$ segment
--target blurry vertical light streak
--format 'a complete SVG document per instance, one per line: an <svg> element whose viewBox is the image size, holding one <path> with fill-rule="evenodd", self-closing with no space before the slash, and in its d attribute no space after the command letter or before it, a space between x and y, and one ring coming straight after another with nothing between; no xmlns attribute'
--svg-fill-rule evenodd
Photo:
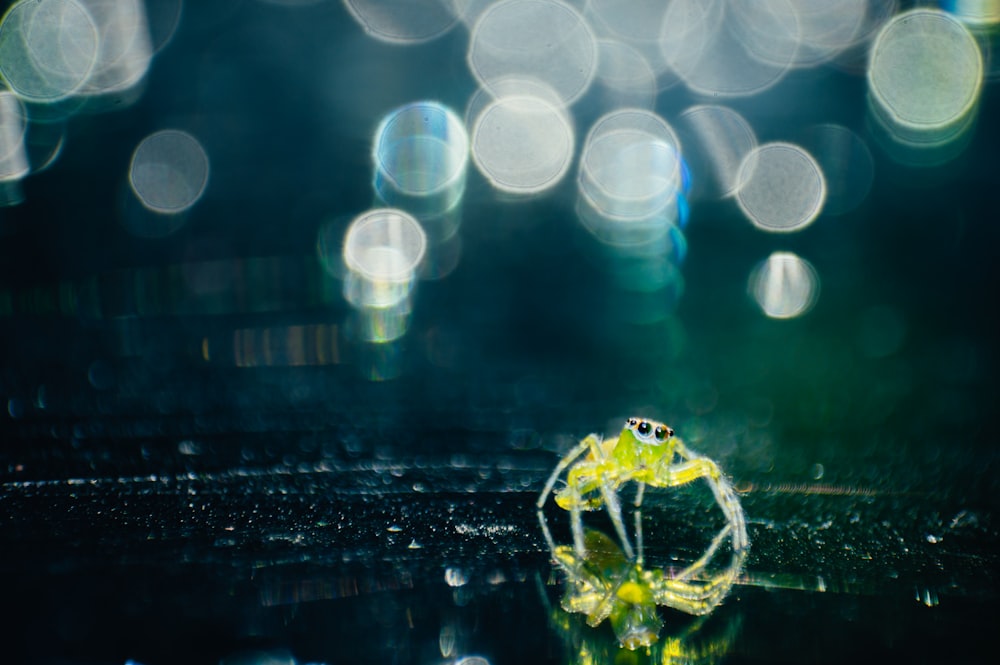
<svg viewBox="0 0 1000 665"><path fill-rule="evenodd" d="M412 216L399 209L384 208L370 210L356 217L351 223L345 235L343 250L343 263L348 272L344 277L343 288L344 297L354 308L359 317L358 333L363 341L379 344L391 342L401 337L407 331L415 280L427 248L427 237L419 222Z"/></svg>
<svg viewBox="0 0 1000 665"><path fill-rule="evenodd" d="M748 282L748 292L766 315L771 318L780 319L789 319L799 317L811 309L817 300L820 286L818 274L810 263L790 252L779 251L773 253L753 270Z"/></svg>
<svg viewBox="0 0 1000 665"><path fill-rule="evenodd" d="M460 249L457 232L461 224L462 209L461 202L464 195L469 154L469 141L464 125L451 109L435 101L417 101L393 110L382 119L374 139L373 156L375 167L373 184L379 203L387 207L405 210L419 221L427 236L427 256L421 267L420 278L439 279L451 272L457 263Z"/></svg>
<svg viewBox="0 0 1000 665"><path fill-rule="evenodd" d="M604 115L596 121L586 137L579 161L576 208L578 220L591 236L597 263L610 278L611 287L621 292L612 301L633 303L619 312L633 323L649 324L665 319L676 306L683 288L680 266L686 254L687 245L682 229L686 222L689 175L681 153L680 143L672 127L659 116L645 109L620 109Z"/></svg>
<svg viewBox="0 0 1000 665"><path fill-rule="evenodd" d="M231 348L227 350L221 341L217 343L208 338L203 339L202 350L204 360L224 363L229 357L236 367L298 367L335 365L341 363L340 328L337 324L309 324L304 325L273 326L235 329L230 340Z"/></svg>
<svg viewBox="0 0 1000 665"><path fill-rule="evenodd" d="M0 207L20 203L22 199L20 188L20 181L30 171L25 144L27 129L27 119L22 105L15 95L7 91L0 90Z"/></svg>

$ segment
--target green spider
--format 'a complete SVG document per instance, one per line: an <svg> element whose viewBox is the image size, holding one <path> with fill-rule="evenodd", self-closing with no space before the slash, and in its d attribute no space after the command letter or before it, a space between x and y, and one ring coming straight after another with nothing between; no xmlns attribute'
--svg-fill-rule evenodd
<svg viewBox="0 0 1000 665"><path fill-rule="evenodd" d="M712 663L720 661L730 649L740 624L740 615L732 615L721 626L717 625L707 634L701 631L708 616L700 616L692 623L663 637L658 635L663 623L657 612L656 597L652 590L660 571L645 571L629 562L612 538L598 531L589 528L584 530L588 556L581 562L570 545L557 546L553 554L562 567L572 567L578 573L571 579L561 603L562 613L552 613L553 624L566 640L572 656L568 662L583 665L596 665L602 663ZM580 613L586 615L588 624L596 626L603 615L607 615L616 639L616 644L599 632L580 633L581 627L565 613ZM647 659L631 658L620 652L621 647L633 651L645 646ZM541 597L548 608L548 601L543 588Z"/></svg>
<svg viewBox="0 0 1000 665"><path fill-rule="evenodd" d="M568 575L568 589L563 604L567 611L584 613L592 626L610 617L620 643L630 649L654 643L660 624L654 606L662 605L695 615L707 615L724 599L738 576L749 545L744 514L733 487L714 462L689 450L667 425L651 420L631 417L617 437L603 440L597 434L588 435L558 463L537 500L538 515L545 539L556 562ZM644 569L641 512L645 486L670 489L702 478L706 481L727 521L701 557L673 576L660 569ZM621 564L617 556L611 569L601 555L593 550L597 531L585 530L581 513L605 508L621 543ZM567 469L565 486L554 493L557 505L570 513L573 547L556 545L542 511L557 482ZM638 483L634 504L636 548L632 546L625 527L618 492L628 482ZM727 536L731 543L732 557L729 565L710 574L705 571Z"/></svg>

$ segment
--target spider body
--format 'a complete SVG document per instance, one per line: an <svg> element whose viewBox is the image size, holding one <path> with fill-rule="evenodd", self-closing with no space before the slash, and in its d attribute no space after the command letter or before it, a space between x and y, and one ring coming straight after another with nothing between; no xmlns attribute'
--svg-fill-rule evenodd
<svg viewBox="0 0 1000 665"><path fill-rule="evenodd" d="M669 483L668 475L663 467L673 460L678 439L673 438L674 430L666 426L630 417L618 437L601 440L594 433L582 441L578 449L585 447L588 454L570 468L566 487L556 493L556 502L562 508L570 510L575 502L579 502L582 510L595 510L602 507L601 486L608 483L613 490L631 479L655 486L663 486L661 477Z"/></svg>
<svg viewBox="0 0 1000 665"><path fill-rule="evenodd" d="M567 573L568 589L562 605L567 611L584 613L592 626L609 617L622 645L630 649L649 645L660 627L654 606L662 605L695 615L706 615L725 598L739 573L749 544L743 510L729 481L712 459L694 453L663 423L632 416L617 437L605 439L591 433L559 461L537 501L539 521L554 560ZM727 522L701 557L673 576L661 569L644 567L641 508L646 486L671 489L704 478ZM555 491L555 503L569 513L573 546L555 544L542 509L564 473L566 485ZM601 554L612 550L608 536L584 527L583 512L606 509L622 547L613 547L614 555ZM634 502L634 549L626 527L618 492L629 482L637 483ZM708 569L720 547L728 538L732 555L729 564L709 574Z"/></svg>

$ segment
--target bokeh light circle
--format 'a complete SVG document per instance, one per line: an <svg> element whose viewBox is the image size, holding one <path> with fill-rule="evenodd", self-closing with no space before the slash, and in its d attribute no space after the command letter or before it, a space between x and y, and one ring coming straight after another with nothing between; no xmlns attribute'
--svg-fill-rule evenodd
<svg viewBox="0 0 1000 665"><path fill-rule="evenodd" d="M773 232L790 232L799 230L810 224L821 212L826 196L825 178L816 160L801 147L788 143L776 142L762 145L748 154L741 165L738 178L737 202L746 217L760 229Z"/></svg>
<svg viewBox="0 0 1000 665"><path fill-rule="evenodd" d="M620 0L587 0L582 11L598 38L625 45L639 54L658 78L666 72L667 65L661 53L659 43L661 26L671 3L661 0L631 0L627 2Z"/></svg>
<svg viewBox="0 0 1000 665"><path fill-rule="evenodd" d="M777 251L773 253L764 261L754 268L748 280L748 292L767 317L778 319L788 319L798 317L810 310L818 298L820 282L817 272L809 262L790 252Z"/></svg>
<svg viewBox="0 0 1000 665"><path fill-rule="evenodd" d="M687 145L686 156L693 172L700 176L696 179L695 190L707 197L724 197L733 194L738 188L740 167L747 155L757 147L757 137L749 123L737 112L729 108L716 105L700 105L684 110L678 120L678 127Z"/></svg>
<svg viewBox="0 0 1000 665"><path fill-rule="evenodd" d="M596 72L596 76L603 89L608 105L617 108L627 107L638 108L650 108L654 106L657 90L655 73L650 65L640 52L625 43L612 40L599 40L599 62Z"/></svg>
<svg viewBox="0 0 1000 665"><path fill-rule="evenodd" d="M86 83L97 62L100 46L100 34L91 15L77 0L23 0L12 5L0 22L0 76L14 93L26 101L36 103L53 103L72 95Z"/></svg>
<svg viewBox="0 0 1000 665"><path fill-rule="evenodd" d="M672 128L656 114L642 109L624 109L606 115L596 121L588 134L580 159L579 185L581 194L604 217L619 219L643 219L656 214L674 203L682 189L682 166L679 142Z"/></svg>
<svg viewBox="0 0 1000 665"><path fill-rule="evenodd" d="M344 5L356 22L363 27L368 34L381 41L402 45L420 44L437 38L449 31L458 21L459 17L452 6L452 0L343 0Z"/></svg>
<svg viewBox="0 0 1000 665"><path fill-rule="evenodd" d="M598 58L598 49L595 37L588 25L577 11L565 3L557 0L503 0L492 5L483 12L472 31L467 58L470 70L483 87L491 88L494 82L512 77L532 78L544 82L555 91L564 104L572 103L586 91L594 77Z"/></svg>
<svg viewBox="0 0 1000 665"><path fill-rule="evenodd" d="M120 92L132 88L145 76L151 63L153 48L144 0L83 0L98 29L100 45L93 71L80 92L89 95L98 95Z"/></svg>
<svg viewBox="0 0 1000 665"><path fill-rule="evenodd" d="M742 96L755 95L777 83L794 64L801 37L795 3L790 0L774 0L732 3L727 0L672 0L663 18L659 42L662 57L672 70L692 91L709 96Z"/></svg>
<svg viewBox="0 0 1000 665"><path fill-rule="evenodd" d="M407 213L399 209L381 208L367 211L352 221L345 236L343 252L344 264L349 270L366 279L375 282L408 282L412 279L426 252L427 242L425 232L417 220Z"/></svg>
<svg viewBox="0 0 1000 665"><path fill-rule="evenodd" d="M869 90L876 106L889 126L899 132L902 139L917 142L937 142L948 137L948 127L960 128L978 101L983 81L983 58L975 39L961 22L944 12L928 9L916 9L898 15L886 24L878 34L872 47L868 73Z"/></svg>
<svg viewBox="0 0 1000 665"><path fill-rule="evenodd" d="M463 123L451 110L437 102L422 101L406 105L387 114L377 130L373 152L375 164L375 187L381 199L389 205L407 208L418 207L413 213L431 212L440 214L455 205L464 191L465 177L469 154L469 140Z"/></svg>
<svg viewBox="0 0 1000 665"><path fill-rule="evenodd" d="M486 106L474 121L471 139L473 161L479 170L493 186L502 191L520 194L532 194L551 188L563 178L571 164L574 146L574 133L569 118L548 99L529 95L513 95L499 98Z"/></svg>
<svg viewBox="0 0 1000 665"><path fill-rule="evenodd" d="M197 139L185 132L171 129L154 133L144 139L134 151L129 172L129 183L136 196L146 208L155 212L171 214L182 212L193 206L202 196L207 186L209 175L209 162L207 154Z"/></svg>

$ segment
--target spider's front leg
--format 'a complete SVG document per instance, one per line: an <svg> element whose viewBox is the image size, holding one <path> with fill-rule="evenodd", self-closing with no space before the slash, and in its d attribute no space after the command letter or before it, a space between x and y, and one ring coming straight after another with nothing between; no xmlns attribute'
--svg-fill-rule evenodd
<svg viewBox="0 0 1000 665"><path fill-rule="evenodd" d="M735 556L728 566L702 581L691 581L666 577L661 570L646 571L646 578L656 603L694 615L701 616L708 614L725 599L738 577L745 552Z"/></svg>
<svg viewBox="0 0 1000 665"><path fill-rule="evenodd" d="M696 455L677 439L674 452L681 461L674 463L672 459L658 467L651 484L660 487L675 487L689 483L701 478L705 479L726 519L726 523L699 558L673 577L668 577L660 570L647 572L648 582L658 603L695 615L705 615L722 602L739 576L748 547L748 540L744 513L731 484L713 460ZM706 570L727 537L731 538L732 558L724 568L695 580L695 576Z"/></svg>
<svg viewBox="0 0 1000 665"><path fill-rule="evenodd" d="M597 510L604 504L601 474L601 467L607 457L602 448L602 439L599 435L591 433L560 460L550 476L536 503L538 517L547 543L551 551L555 552L556 546L550 532L543 512L544 506L562 474L566 472L566 486L555 492L556 504L570 512L570 521L575 553L582 560L586 555L582 510Z"/></svg>
<svg viewBox="0 0 1000 665"><path fill-rule="evenodd" d="M557 546L548 527L544 512L544 506L557 481L565 471L577 462L578 458L589 450L599 447L600 441L596 434L591 434L583 440L563 457L550 475L536 503L537 514L548 548L558 562L560 558L556 556ZM583 556L583 537L581 528L579 537L574 529L574 543L578 556ZM557 493L557 503L560 503L559 498L569 488L564 488ZM576 499L569 499L575 504Z"/></svg>
<svg viewBox="0 0 1000 665"><path fill-rule="evenodd" d="M680 440L676 440L674 452L682 460L678 463L668 462L657 468L654 484L661 487L674 487L689 483L703 477L711 489L715 498L727 521L728 528L732 536L732 547L735 555L744 551L749 545L744 512L732 485L713 460L696 454L685 446Z"/></svg>
<svg viewBox="0 0 1000 665"><path fill-rule="evenodd" d="M584 530L582 511L605 508L619 538L623 552L629 560L634 560L634 553L625 528L617 490L627 478L623 478L617 462L611 457L610 452L614 445L615 438L602 444L594 434L584 440L590 440L591 453L588 457L571 467L567 476L567 486L557 494L556 499L560 506L569 510L574 541L578 556L585 557L586 551L583 534Z"/></svg>

